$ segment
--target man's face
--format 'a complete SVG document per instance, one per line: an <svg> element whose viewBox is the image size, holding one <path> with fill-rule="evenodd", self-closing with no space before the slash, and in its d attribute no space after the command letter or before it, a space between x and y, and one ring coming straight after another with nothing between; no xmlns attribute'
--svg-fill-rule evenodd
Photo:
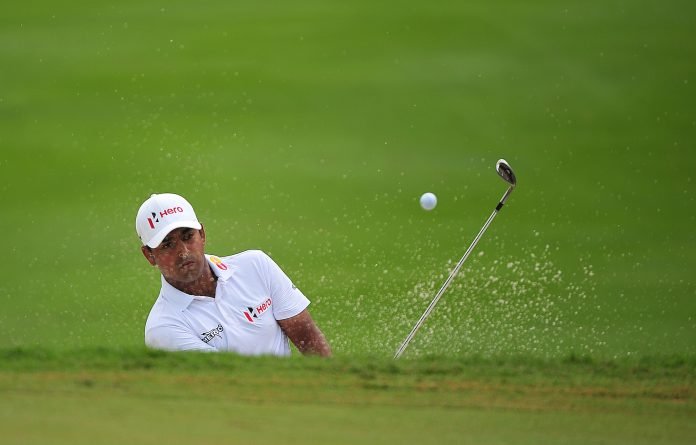
<svg viewBox="0 0 696 445"><path fill-rule="evenodd" d="M205 235L204 229L198 230L190 228L179 228L170 232L156 248L142 247L142 252L151 265L157 266L167 281L172 284L182 284L193 283L201 277L208 266L204 255Z"/></svg>

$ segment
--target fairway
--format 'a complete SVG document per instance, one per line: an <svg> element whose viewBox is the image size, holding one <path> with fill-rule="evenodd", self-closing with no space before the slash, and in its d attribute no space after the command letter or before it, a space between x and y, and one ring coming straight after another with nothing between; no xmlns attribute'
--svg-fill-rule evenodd
<svg viewBox="0 0 696 445"><path fill-rule="evenodd" d="M212 441L269 443L694 443L694 358L696 354L696 222L694 176L696 132L696 5L689 1L369 2L270 1L262 4L218 1L124 2L18 2L7 6L0 20L0 227L6 236L0 264L0 443L208 443ZM223 256L255 248L268 253L311 301L310 311L335 351L333 361L220 358L150 354L142 349L145 319L160 289L160 274L143 259L133 225L137 208L151 193L179 193L189 199L206 228L208 253ZM399 363L390 360L496 205L506 186L494 170L497 159L506 158L517 176L517 187ZM426 191L437 195L437 207L424 212L418 200ZM447 370L445 379L427 373L428 366Z"/></svg>

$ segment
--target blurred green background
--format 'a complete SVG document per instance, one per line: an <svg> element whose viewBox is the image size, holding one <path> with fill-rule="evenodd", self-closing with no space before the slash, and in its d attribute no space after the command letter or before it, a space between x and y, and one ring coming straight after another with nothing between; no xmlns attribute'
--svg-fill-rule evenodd
<svg viewBox="0 0 696 445"><path fill-rule="evenodd" d="M506 158L518 174L519 186L406 354L558 356L580 354L601 357L696 353L696 251L693 166L696 160L696 54L693 1L612 1L432 2L305 1L295 2L21 2L6 6L0 20L0 228L5 237L0 262L0 347L111 348L142 346L144 322L159 290L159 276L141 256L133 222L139 204L154 192L177 192L189 198L207 229L210 253L225 255L252 248L267 251L313 302L310 309L339 355L392 355L494 207L506 187L493 171L496 159ZM426 191L436 192L440 202L433 212L421 211L417 198Z"/></svg>

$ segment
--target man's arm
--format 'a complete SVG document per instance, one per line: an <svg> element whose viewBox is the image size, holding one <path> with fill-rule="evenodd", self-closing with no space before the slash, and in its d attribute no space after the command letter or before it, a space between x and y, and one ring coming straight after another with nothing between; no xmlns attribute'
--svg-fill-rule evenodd
<svg viewBox="0 0 696 445"><path fill-rule="evenodd" d="M331 349L323 334L314 321L306 309L297 315L283 320L277 320L281 328L292 342L302 354L309 355L317 355L326 357L331 356Z"/></svg>

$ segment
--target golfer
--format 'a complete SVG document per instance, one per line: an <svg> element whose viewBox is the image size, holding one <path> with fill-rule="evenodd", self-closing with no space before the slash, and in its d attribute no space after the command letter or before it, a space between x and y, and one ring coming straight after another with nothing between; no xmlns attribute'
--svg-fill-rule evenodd
<svg viewBox="0 0 696 445"><path fill-rule="evenodd" d="M204 254L206 232L188 201L177 194L153 194L141 205L136 217L136 231L142 243L142 253L150 264L158 268L162 276L160 294L149 314L145 328L145 342L148 347L169 350L227 351L245 355L269 355L288 356L291 351L288 339L304 354L331 356L330 346L308 312L309 301L269 256L260 251L252 250L225 257Z"/></svg>

